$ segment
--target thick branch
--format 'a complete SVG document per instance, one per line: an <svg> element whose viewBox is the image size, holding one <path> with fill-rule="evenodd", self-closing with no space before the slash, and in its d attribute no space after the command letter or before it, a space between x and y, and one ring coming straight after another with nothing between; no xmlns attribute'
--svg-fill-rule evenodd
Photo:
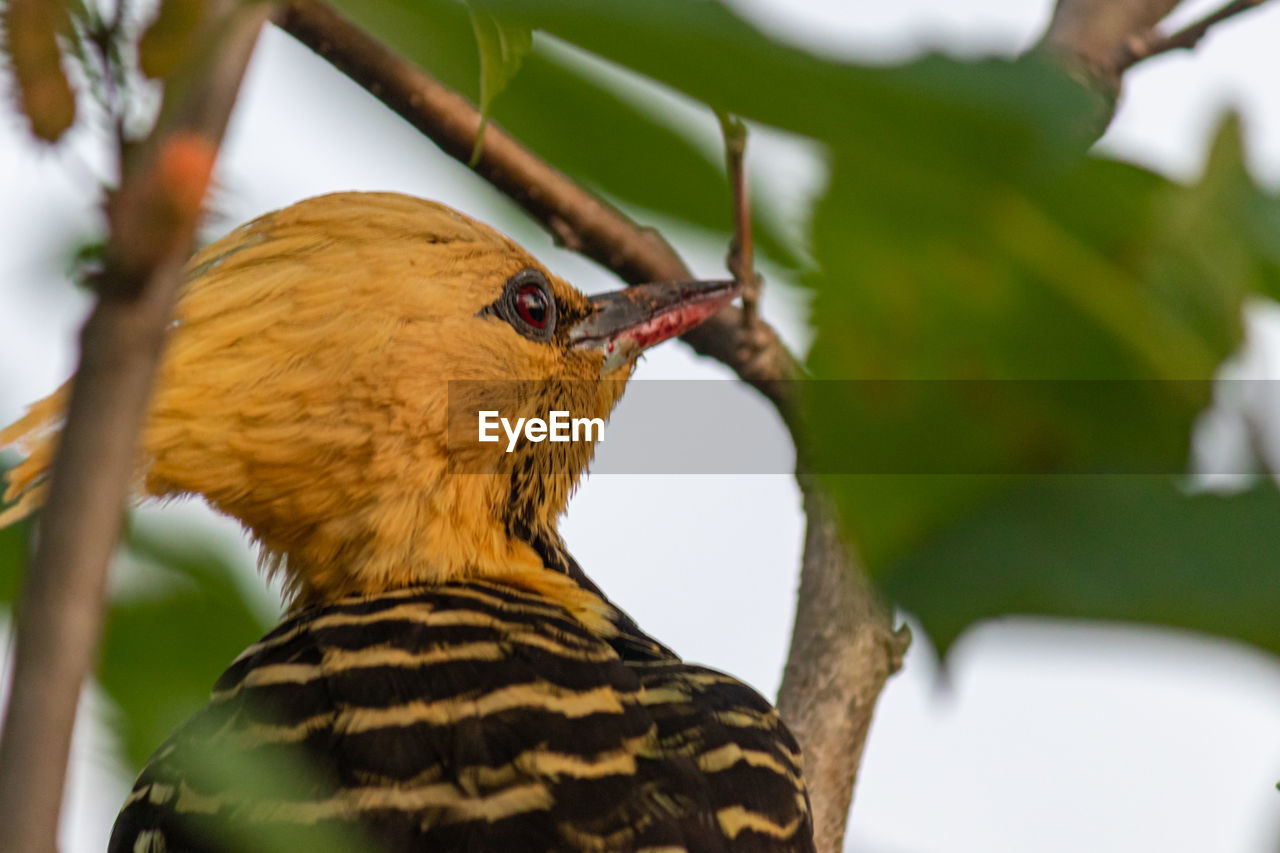
<svg viewBox="0 0 1280 853"><path fill-rule="evenodd" d="M1112 99L1119 93L1123 74L1136 63L1169 51L1194 48L1214 26L1241 13L1262 5L1267 0L1233 0L1194 23L1170 34L1161 33L1157 26L1182 0L1058 0L1051 22L1040 44L1056 55L1069 67L1083 73L1098 90Z"/></svg>
<svg viewBox="0 0 1280 853"><path fill-rule="evenodd" d="M892 618L864 573L856 569L852 554L842 540L832 509L811 478L800 476L807 524L795 626L778 700L779 709L800 742L806 759L805 776L812 790L824 793L813 798L815 840L818 851L842 851L846 822L858 770L877 698L888 678L899 669L910 639L909 628L891 629Z"/></svg>
<svg viewBox="0 0 1280 853"><path fill-rule="evenodd" d="M1060 57L1070 66L1086 74L1109 95L1114 96L1119 92L1121 69L1116 62L1122 48L1136 35L1149 32L1179 4L1182 0L1058 0L1042 44Z"/></svg>
<svg viewBox="0 0 1280 853"><path fill-rule="evenodd" d="M902 639L891 640L890 614L877 603L873 589L838 541L833 519L811 484L807 486L805 503L809 523L792 655L779 701L816 774L810 774L810 794L820 822L819 852L838 853L850 801L854 777L876 698L886 678L900 664ZM638 225L535 156L499 128L490 125L476 171L546 227L560 244L590 257L629 283L686 278L690 271L657 232ZM468 162L481 117L472 105L315 0L291 3L280 26L363 87L462 163ZM769 326L761 321L745 324L742 311L730 307L683 337L696 351L724 363L773 402L796 430L791 389L799 372L795 361ZM835 720L805 711L819 702Z"/></svg>
<svg viewBox="0 0 1280 853"><path fill-rule="evenodd" d="M81 686L89 670L100 630L107 564L116 539L133 472L136 443L171 306L194 235L199 205L240 81L267 11L261 6L230 15L236 4L227 2L217 38L181 106L162 118L155 133L124 171L121 187L107 208L110 228L107 268L99 285L99 300L81 335L82 351L33 559L27 572L18 615L12 686L0 746L0 851L54 851L70 743Z"/></svg>

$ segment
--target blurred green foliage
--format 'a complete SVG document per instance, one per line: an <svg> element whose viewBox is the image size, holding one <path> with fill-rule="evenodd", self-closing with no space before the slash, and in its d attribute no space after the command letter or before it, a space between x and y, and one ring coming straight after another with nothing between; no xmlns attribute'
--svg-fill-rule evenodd
<svg viewBox="0 0 1280 853"><path fill-rule="evenodd" d="M132 525L121 546L120 558L143 565L145 581L114 595L109 603L97 670L98 681L118 712L111 716L127 765L136 771L177 726L207 703L213 682L240 652L265 632L269 622L238 589L235 578L244 575L224 549L201 539L200 535L183 527L161 530L148 526ZM25 522L0 531L0 606L12 607L18 595L30 524Z"/></svg>
<svg viewBox="0 0 1280 853"><path fill-rule="evenodd" d="M895 599L908 602L943 652L973 622L1013 614L1113 620L1177 627L1241 640L1280 655L1280 584L1276 583L1276 555L1280 553L1280 494L1270 481L1236 494L1188 494L1168 478L1121 475L1113 476L1060 476L1015 483L933 536L925 537L903 558L881 573L882 587Z"/></svg>
<svg viewBox="0 0 1280 853"><path fill-rule="evenodd" d="M700 145L688 130L667 117L665 107L618 75L591 74L535 40L534 47L491 110L491 118L533 151L577 181L628 207L658 212L674 220L724 235L726 242L733 226L720 150ZM336 0L333 5L445 84L480 103L481 64L466 5L452 0ZM799 256L781 231L767 197L757 191L755 205L758 248L780 264L796 265ZM500 21L519 21L512 15L498 14ZM487 5L476 1L470 7L483 10Z"/></svg>
<svg viewBox="0 0 1280 853"><path fill-rule="evenodd" d="M520 25L512 25L489 14L472 10L471 19L479 55L480 75L480 92L478 105L482 116L482 123L474 144L470 165L475 166L483 149L485 125L491 112L494 99L504 90L515 75L533 46L532 30Z"/></svg>
<svg viewBox="0 0 1280 853"><path fill-rule="evenodd" d="M154 79L166 78L179 69L190 55L198 49L199 30L206 12L206 4L198 0L162 0L157 5L155 16L139 40L138 47L138 62L140 70L148 77Z"/></svg>
<svg viewBox="0 0 1280 853"><path fill-rule="evenodd" d="M266 632L270 622L254 609L236 584L236 575L243 575L223 548L202 540L198 534L183 529L160 531L154 527L134 525L125 541L128 556L144 562L156 572L148 577L145 592L114 597L107 615L97 674L100 684L121 712L116 728L129 766L140 767L164 738L207 701L213 682L240 652Z"/></svg>
<svg viewBox="0 0 1280 853"><path fill-rule="evenodd" d="M877 410L874 400L814 399L816 456L838 454L851 444L869 440L903 456L932 442L959 440L995 469L1002 460L1053 455L1065 471L1185 471L1195 417L1209 402L1213 372L1242 344L1242 310L1250 295L1275 295L1280 268L1276 263L1275 201L1251 185L1240 166L1237 131L1230 123L1218 141L1209 169L1199 184L1186 188L1135 168L1087 156L1065 171L984 174L963 190L964 207L939 216L927 190L899 207L878 202L911 195L852 159L842 159L815 221L815 254L825 267L814 279L819 336L808 363L817 376L971 380L942 386L952 393L978 381L1024 392L1000 418L976 417L935 383L898 382L907 401ZM1280 511L1270 483L1233 499L1180 496L1170 477L1089 478L949 476L834 477L831 482L854 540L898 601L915 612L944 647L964 624L1004 613L1031 613L1155 622L1236 637L1280 653L1280 628L1259 616L1267 582L1261 563L1237 561L1242 540L1259 554L1276 555L1266 510ZM1111 518L1090 514L1065 537L1059 525L1072 516L1065 504L1131 511ZM1191 535L1202 548L1156 548L1162 525L1170 542ZM1117 380L1141 399L1108 399L1106 384ZM1079 383L1016 382L1009 379L1073 379ZM963 557L936 544L963 541ZM1231 590L1208 595L1216 584L1234 584Z"/></svg>
<svg viewBox="0 0 1280 853"><path fill-rule="evenodd" d="M256 810L268 812L264 804L304 802L315 796L317 787L323 785L327 775L302 744L278 745L271 750L229 749L210 745L219 742L219 732L225 740L228 721L224 714L199 715L168 742L175 749L159 762L165 777L181 779L190 791L222 799L221 808L232 814ZM319 820L309 824L286 819L276 821L267 816L255 821L220 820L214 815L197 813L191 816L190 833L217 842L221 849L249 853L376 853L384 849L359 826L340 819ZM255 710L255 719L270 719L270 714Z"/></svg>
<svg viewBox="0 0 1280 853"><path fill-rule="evenodd" d="M14 601L18 592L21 575L21 569L25 562L30 524L26 521L0 530L0 603L9 604Z"/></svg>
<svg viewBox="0 0 1280 853"><path fill-rule="evenodd" d="M643 4L599 4L578 0L486 0L484 7L566 40L725 111L818 140L827 146L832 178L811 223L816 340L806 365L816 379L887 380L884 395L868 396L865 383L810 382L805 458L814 471L850 471L850 457L869 447L891 459L927 458L940 438L960 448L967 471L829 477L846 527L868 566L900 604L916 612L943 647L972 622L1010 612L1156 622L1211 632L1280 651L1280 631L1264 619L1265 558L1241 562L1240 553L1275 555L1271 526L1280 507L1270 483L1233 497L1183 495L1169 476L1075 477L983 476L972 471L1184 471L1195 417L1208 402L1214 371L1242 343L1242 308L1249 295L1280 296L1280 205L1251 181L1241 163L1238 127L1227 123L1203 179L1191 187L1087 153L1100 101L1034 54L1016 61L959 62L936 56L899 66L867 67L821 59L768 38L718 3L657 0ZM1161 547L1161 530L1172 543L1192 539L1198 547ZM985 413L974 395L997 398L998 407ZM1107 393L1103 383L1125 379L1124 394Z"/></svg>

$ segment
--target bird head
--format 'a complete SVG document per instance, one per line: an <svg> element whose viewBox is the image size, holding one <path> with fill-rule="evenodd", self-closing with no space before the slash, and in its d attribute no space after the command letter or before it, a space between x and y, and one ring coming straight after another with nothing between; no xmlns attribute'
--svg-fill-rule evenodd
<svg viewBox="0 0 1280 853"><path fill-rule="evenodd" d="M537 545L539 537L556 542L555 524L593 453L593 430L570 442L486 442L478 441L477 413L494 410L511 422L560 410L582 418L608 418L641 351L702 321L734 298L734 287L724 282L647 285L590 298L555 276L506 236L442 205L390 193L343 193L306 200L247 224L193 256L175 312L139 446L136 489L143 497L201 496L216 509L239 520L261 544L267 566L283 572L296 602L305 603L461 578L514 578L530 587L552 582ZM17 500L0 518L9 522L38 507L68 391L65 386L0 434L0 445L18 445L29 457L10 472L6 500Z"/></svg>

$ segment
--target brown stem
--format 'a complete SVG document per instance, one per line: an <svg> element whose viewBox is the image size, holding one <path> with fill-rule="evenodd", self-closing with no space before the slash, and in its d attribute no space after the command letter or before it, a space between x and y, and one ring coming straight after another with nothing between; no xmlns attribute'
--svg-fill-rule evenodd
<svg viewBox="0 0 1280 853"><path fill-rule="evenodd" d="M1040 45L1060 57L1068 67L1081 73L1103 94L1113 100L1118 93L1124 72L1141 61L1171 50L1193 47L1218 23L1262 4L1267 0L1234 0L1196 22L1171 34L1161 34L1156 27L1183 0L1057 0L1051 22Z"/></svg>
<svg viewBox="0 0 1280 853"><path fill-rule="evenodd" d="M193 238L200 200L242 76L268 9L258 5L236 13L237 3L226 2L215 44L188 87L181 106L162 118L149 141L124 169L121 187L109 205L109 250L99 300L81 335L81 356L33 558L27 571L18 611L12 686L0 746L0 851L54 851L69 749L81 685L90 668L101 625L107 564L114 546L133 473L136 442L172 303Z"/></svg>
<svg viewBox="0 0 1280 853"><path fill-rule="evenodd" d="M1235 0L1198 21L1171 34L1162 35L1153 28L1141 34L1134 35L1119 48L1115 64L1120 72L1148 58L1177 49L1193 49L1212 27L1236 15L1262 5L1267 0Z"/></svg>
<svg viewBox="0 0 1280 853"><path fill-rule="evenodd" d="M855 770L877 693L900 659L900 645L859 638L891 634L889 616L877 603L869 583L838 542L833 521L809 487L806 491L809 526L792 657L778 704L798 715L794 724L812 766L821 768L809 785L815 812L823 816L822 853L838 853ZM688 268L656 231L641 227L532 154L501 129L490 124L475 172L519 204L561 244L591 258L630 283L688 278ZM395 54L317 0L299 0L289 5L279 22L284 29L375 96L461 163L469 162L481 116L469 102ZM722 362L773 402L796 431L792 390L800 369L769 325L759 320L746 328L741 310L729 307L682 338L698 352ZM841 709L840 725L826 726L804 711L818 695L832 697L823 707ZM840 771L824 772L824 755L851 756ZM848 610L845 615L829 619L816 595ZM855 646L862 651L852 668L842 656ZM843 673L837 684L830 681L826 673ZM810 641L815 634L826 638L825 642Z"/></svg>
<svg viewBox="0 0 1280 853"><path fill-rule="evenodd" d="M727 266L734 278L742 287L742 317L744 329L750 332L758 318L758 306L761 281L754 268L752 226L748 183L745 172L745 155L748 132L744 122L739 118L718 112L725 148L727 174L729 179L733 206L734 232L727 260Z"/></svg>
<svg viewBox="0 0 1280 853"><path fill-rule="evenodd" d="M1068 66L1083 73L1108 95L1113 97L1119 92L1121 71L1116 62L1120 49L1136 34L1149 32L1179 4L1182 0L1058 0L1042 44L1063 59Z"/></svg>
<svg viewBox="0 0 1280 853"><path fill-rule="evenodd" d="M806 761L805 776L812 791L823 793L812 798L816 849L828 853L841 851L857 773L876 702L887 679L899 669L912 636L906 625L894 631L890 614L844 542L828 501L809 477L800 475L807 524L795 625L777 705L802 747Z"/></svg>

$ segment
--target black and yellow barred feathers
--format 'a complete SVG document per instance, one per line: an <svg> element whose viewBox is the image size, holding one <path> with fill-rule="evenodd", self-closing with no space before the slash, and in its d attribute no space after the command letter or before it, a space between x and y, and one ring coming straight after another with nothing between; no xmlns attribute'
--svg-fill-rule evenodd
<svg viewBox="0 0 1280 853"><path fill-rule="evenodd" d="M117 821L108 849L114 853L162 853L250 848L243 840L258 835L291 838L285 849L318 850L312 843L358 826L361 849L396 851L811 851L812 830L798 747L773 708L751 688L722 673L684 663L618 614L619 636L607 639L590 632L556 603L498 583L466 582L417 588L312 607L287 620L239 657L216 684L211 704L168 740L144 770ZM301 751L310 769L287 790L241 778L215 780L188 772L219 753L269 761Z"/></svg>

